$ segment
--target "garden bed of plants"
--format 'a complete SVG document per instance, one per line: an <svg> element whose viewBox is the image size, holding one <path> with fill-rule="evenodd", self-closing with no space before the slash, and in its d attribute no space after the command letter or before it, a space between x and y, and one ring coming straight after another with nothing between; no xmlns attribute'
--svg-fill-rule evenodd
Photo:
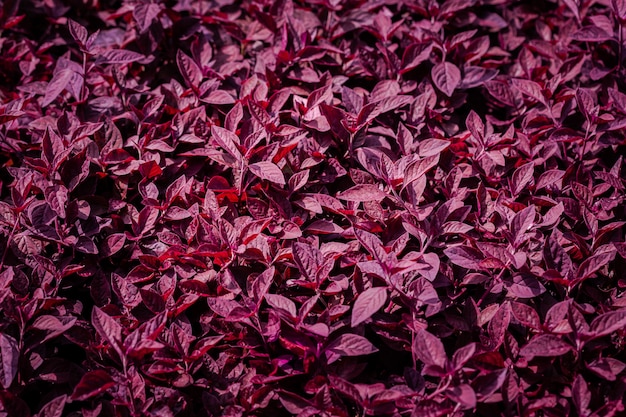
<svg viewBox="0 0 626 417"><path fill-rule="evenodd" d="M319 416L556 416L603 417L624 415L626 387L626 200L626 82L624 36L625 0L508 1L504 0L307 0L133 0L4 0L0 14L0 416L168 417Z"/></svg>

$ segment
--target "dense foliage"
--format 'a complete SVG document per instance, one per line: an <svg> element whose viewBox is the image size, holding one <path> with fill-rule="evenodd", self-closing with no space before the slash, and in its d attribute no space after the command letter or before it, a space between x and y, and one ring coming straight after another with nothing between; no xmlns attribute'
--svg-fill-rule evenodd
<svg viewBox="0 0 626 417"><path fill-rule="evenodd" d="M114 416L621 416L626 388L625 206L626 57L623 38L626 15L625 0L508 1L504 0L343 0L163 0L4 0L0 18L0 415L9 417Z"/></svg>

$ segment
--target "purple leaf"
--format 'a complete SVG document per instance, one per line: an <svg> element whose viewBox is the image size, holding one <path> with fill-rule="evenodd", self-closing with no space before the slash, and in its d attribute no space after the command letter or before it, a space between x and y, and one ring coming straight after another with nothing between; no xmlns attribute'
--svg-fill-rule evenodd
<svg viewBox="0 0 626 417"><path fill-rule="evenodd" d="M135 6L133 12L133 16L136 21L141 33L146 32L157 17L160 13L161 10L158 4L150 3L140 3Z"/></svg>
<svg viewBox="0 0 626 417"><path fill-rule="evenodd" d="M97 61L104 64L125 64L135 62L146 58L141 54L132 51L120 49L114 49L112 50L108 50L98 56Z"/></svg>
<svg viewBox="0 0 626 417"><path fill-rule="evenodd" d="M472 409L476 407L476 394L470 385L466 384L460 384L447 389L445 394L448 398L461 406L461 409L466 410Z"/></svg>
<svg viewBox="0 0 626 417"><path fill-rule="evenodd" d="M615 250L606 252L594 255L588 258L582 263L578 269L577 278L578 280L582 280L586 279L590 277L599 270L603 267L607 265L615 256Z"/></svg>
<svg viewBox="0 0 626 417"><path fill-rule="evenodd" d="M375 201L382 201L386 197L386 193L378 188L378 186L371 184L359 184L337 195L337 198L348 201L358 202Z"/></svg>
<svg viewBox="0 0 626 417"><path fill-rule="evenodd" d="M55 74L48 84L46 88L45 95L43 100L41 104L43 107L47 106L53 102L66 88L74 75L74 71L68 68L65 68L55 73Z"/></svg>
<svg viewBox="0 0 626 417"><path fill-rule="evenodd" d="M44 405L41 409L37 415L37 417L61 417L68 398L67 395L62 395L55 398Z"/></svg>
<svg viewBox="0 0 626 417"><path fill-rule="evenodd" d="M223 128L216 126L211 126L211 132L212 136L222 148L238 161L242 161L243 157L237 146L240 144L239 138L233 133Z"/></svg>
<svg viewBox="0 0 626 417"><path fill-rule="evenodd" d="M340 356L355 356L368 355L376 352L379 350L363 337L355 334L347 333L341 335L334 340L326 347L326 351L338 354Z"/></svg>
<svg viewBox="0 0 626 417"><path fill-rule="evenodd" d="M85 45L88 37L88 32L86 28L78 23L71 19L68 19L68 25L70 33L74 40L81 45Z"/></svg>
<svg viewBox="0 0 626 417"><path fill-rule="evenodd" d="M94 328L102 338L110 344L122 358L120 346L122 338L122 327L111 317L105 313L95 305L92 312L92 324Z"/></svg>
<svg viewBox="0 0 626 417"><path fill-rule="evenodd" d="M504 342L505 334L509 326L511 315L511 311L509 303L505 303L499 308L490 321L488 327L488 331L491 339L491 343L489 347L495 350Z"/></svg>
<svg viewBox="0 0 626 417"><path fill-rule="evenodd" d="M460 370L474 355L476 351L476 343L471 343L464 346L455 351L451 360L451 368L454 370Z"/></svg>
<svg viewBox="0 0 626 417"><path fill-rule="evenodd" d="M586 414L591 400L591 394L589 390L586 382L583 377L579 374L574 381L572 385L572 400L576 407L577 413L581 416Z"/></svg>
<svg viewBox="0 0 626 417"><path fill-rule="evenodd" d="M370 122L380 115L391 111L411 103L414 99L409 96L396 96L394 97L387 97L373 103L370 103L363 107L359 113L357 120L357 125L364 125Z"/></svg>
<svg viewBox="0 0 626 417"><path fill-rule="evenodd" d="M281 185L285 185L285 180L282 172L278 166L271 162L267 161L263 161L249 165L250 171L259 178L267 180L273 183Z"/></svg>
<svg viewBox="0 0 626 417"><path fill-rule="evenodd" d="M446 353L442 341L438 338L425 330L420 330L415 334L412 349L412 350L416 357L425 364L437 366L441 368L445 368L447 360Z"/></svg>
<svg viewBox="0 0 626 417"><path fill-rule="evenodd" d="M382 307L386 304L387 298L387 289L384 287L373 287L366 290L359 294L354 304L351 319L351 326L355 327L368 319Z"/></svg>
<svg viewBox="0 0 626 417"><path fill-rule="evenodd" d="M626 309L621 309L611 312L605 313L595 318L590 325L590 333L595 338L604 336L626 327Z"/></svg>
<svg viewBox="0 0 626 417"><path fill-rule="evenodd" d="M444 251L445 254L451 262L455 264L464 268L477 270L481 269L480 262L483 258L481 252L471 247L467 246L454 246L446 249Z"/></svg>
<svg viewBox="0 0 626 417"><path fill-rule="evenodd" d="M196 63L190 57L185 54L180 50L178 50L176 58L179 69L184 78L186 79L190 86L194 87L198 87L203 77L202 72Z"/></svg>
<svg viewBox="0 0 626 417"><path fill-rule="evenodd" d="M453 64L449 62L444 62L434 66L431 73L432 78L435 86L447 96L451 97L461 80L461 74L459 69Z"/></svg>
<svg viewBox="0 0 626 417"><path fill-rule="evenodd" d="M70 398L74 401L83 401L94 397L106 391L114 386L115 382L111 376L105 370L95 370L85 374L76 386Z"/></svg>
<svg viewBox="0 0 626 417"><path fill-rule="evenodd" d="M17 341L12 337L4 333L0 333L0 355L2 359L2 371L0 374L0 383L4 389L9 389L18 371L19 351Z"/></svg>
<svg viewBox="0 0 626 417"><path fill-rule="evenodd" d="M563 177L565 172L561 170L548 170L541 174L535 185L536 190L539 190L548 186L555 184L560 188L560 182Z"/></svg>
<svg viewBox="0 0 626 417"><path fill-rule="evenodd" d="M520 349L520 354L530 359L534 357L554 357L563 355L574 349L571 345L562 340L559 336L549 334L537 335L529 342Z"/></svg>
<svg viewBox="0 0 626 417"><path fill-rule="evenodd" d="M516 169L512 177L511 184L511 188L514 195L519 195L529 184L533 178L534 166L534 162L529 162Z"/></svg>
<svg viewBox="0 0 626 417"><path fill-rule="evenodd" d="M276 294L265 294L265 299L270 306L276 309L281 310L287 313L292 317L297 317L297 312L295 303L287 298L283 296Z"/></svg>
<svg viewBox="0 0 626 417"><path fill-rule="evenodd" d="M471 110L465 122L468 129L474 138L480 143L484 143L485 127L483 122L475 111Z"/></svg>
<svg viewBox="0 0 626 417"><path fill-rule="evenodd" d="M540 102L545 104L545 98L542 92L542 90L539 84L533 81L522 79L517 78L513 78L511 81L513 86L519 91L523 94L528 96Z"/></svg>
<svg viewBox="0 0 626 417"><path fill-rule="evenodd" d="M571 37L572 40L583 42L603 42L608 40L612 38L612 36L608 34L598 26L585 26L580 29L574 33Z"/></svg>
<svg viewBox="0 0 626 417"><path fill-rule="evenodd" d="M438 155L450 146L450 142L446 140L436 139L427 139L419 143L418 152L421 158L429 157L434 155Z"/></svg>
<svg viewBox="0 0 626 417"><path fill-rule="evenodd" d="M298 266L300 270L310 281L317 281L317 272L321 266L323 261L323 256L319 250L308 245L297 242L292 247L294 260Z"/></svg>

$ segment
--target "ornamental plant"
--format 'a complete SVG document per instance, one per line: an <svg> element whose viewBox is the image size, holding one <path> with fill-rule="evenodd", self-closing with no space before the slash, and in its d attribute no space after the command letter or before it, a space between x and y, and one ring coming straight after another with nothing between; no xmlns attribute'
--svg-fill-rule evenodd
<svg viewBox="0 0 626 417"><path fill-rule="evenodd" d="M626 73L625 0L421 0L401 1L329 0L4 0L0 14L0 416L15 417L412 416L555 416L604 417L624 415L626 388L626 192Z"/></svg>

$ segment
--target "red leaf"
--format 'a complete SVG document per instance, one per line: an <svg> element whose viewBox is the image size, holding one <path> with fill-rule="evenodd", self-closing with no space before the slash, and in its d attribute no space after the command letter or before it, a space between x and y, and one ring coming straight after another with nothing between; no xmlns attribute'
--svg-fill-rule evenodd
<svg viewBox="0 0 626 417"><path fill-rule="evenodd" d="M374 287L365 290L359 295L354 304L351 319L351 326L355 327L368 319L382 307L384 306L387 300L387 289L384 287Z"/></svg>
<svg viewBox="0 0 626 417"><path fill-rule="evenodd" d="M85 374L75 388L71 398L74 401L83 401L96 396L104 392L115 385L115 382L109 374L103 370L95 370Z"/></svg>

